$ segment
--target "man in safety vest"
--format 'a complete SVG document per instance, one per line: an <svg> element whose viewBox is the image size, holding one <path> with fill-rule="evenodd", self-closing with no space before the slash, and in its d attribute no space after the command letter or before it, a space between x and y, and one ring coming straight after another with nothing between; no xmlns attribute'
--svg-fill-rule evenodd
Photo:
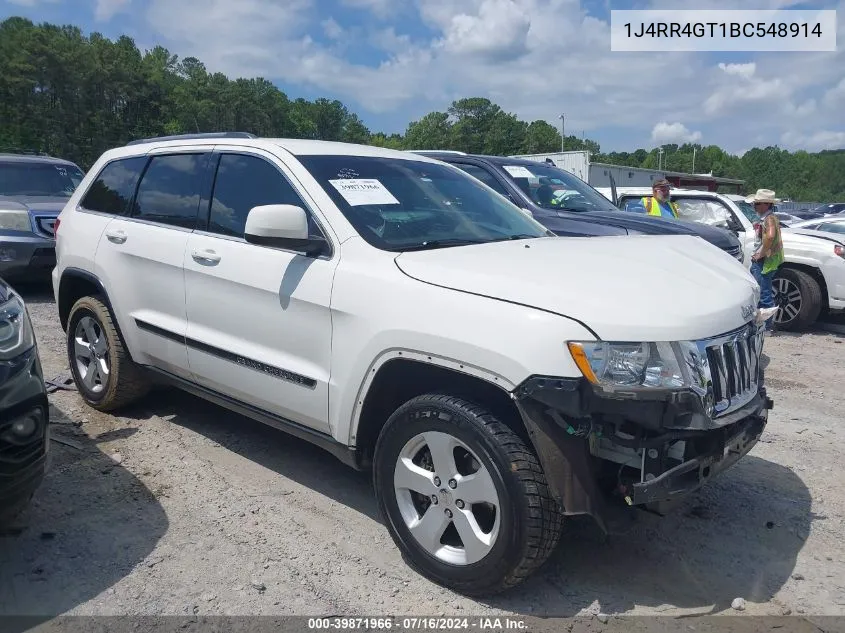
<svg viewBox="0 0 845 633"><path fill-rule="evenodd" d="M644 196L641 200L647 214L654 216L678 218L678 208L676 204L670 200L670 183L664 179L659 179L653 183L653 196Z"/></svg>
<svg viewBox="0 0 845 633"><path fill-rule="evenodd" d="M759 308L775 308L772 285L772 281L775 273L784 260L783 246L779 221L772 208L779 200L775 198L775 191L767 189L759 189L755 194L746 198L746 202L753 205L761 221L757 230L757 247L752 257L751 271L758 283L761 290ZM766 322L766 330L771 333L774 317L770 317Z"/></svg>

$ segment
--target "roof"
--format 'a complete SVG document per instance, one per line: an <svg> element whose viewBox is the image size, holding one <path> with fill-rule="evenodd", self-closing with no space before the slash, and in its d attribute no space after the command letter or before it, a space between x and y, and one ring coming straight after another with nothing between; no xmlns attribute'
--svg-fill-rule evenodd
<svg viewBox="0 0 845 633"><path fill-rule="evenodd" d="M29 154L7 153L0 153L0 162L11 163L39 163L56 164L74 166L78 166L71 161L45 155Z"/></svg>
<svg viewBox="0 0 845 633"><path fill-rule="evenodd" d="M105 153L110 157L122 157L143 154L151 150L172 147L188 146L221 145L263 148L269 151L280 148L295 156L320 155L353 156L365 156L426 161L433 160L421 154L414 154L410 152L360 144L306 139L270 138L259 137L253 138L234 137L198 138L187 135L182 138L145 139L130 145L114 148Z"/></svg>
<svg viewBox="0 0 845 633"><path fill-rule="evenodd" d="M708 174L693 174L682 172L668 171L664 171L665 176L668 177L679 178L687 180L710 181L719 184L732 184L741 185L745 183L745 181L741 179L735 179L715 176Z"/></svg>

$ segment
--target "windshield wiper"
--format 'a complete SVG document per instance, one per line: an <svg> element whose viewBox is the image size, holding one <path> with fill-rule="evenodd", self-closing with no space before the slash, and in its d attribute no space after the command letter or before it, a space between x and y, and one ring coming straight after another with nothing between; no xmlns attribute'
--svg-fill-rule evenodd
<svg viewBox="0 0 845 633"><path fill-rule="evenodd" d="M496 242L514 240L529 239L533 239L538 238L543 236L534 235L528 234L515 234L492 239L491 242Z"/></svg>
<svg viewBox="0 0 845 633"><path fill-rule="evenodd" d="M417 251L454 246L458 246L484 243L488 240L457 239L459 238L448 238L442 239L425 241L420 243L406 246L398 246L390 249L390 250L402 252L407 251Z"/></svg>

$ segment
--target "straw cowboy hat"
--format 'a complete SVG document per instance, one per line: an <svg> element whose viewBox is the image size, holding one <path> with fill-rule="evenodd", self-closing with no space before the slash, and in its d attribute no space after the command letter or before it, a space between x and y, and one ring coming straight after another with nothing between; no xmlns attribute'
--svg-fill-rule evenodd
<svg viewBox="0 0 845 633"><path fill-rule="evenodd" d="M745 198L745 202L750 204L761 203L777 204L781 201L775 197L775 191L768 189L758 189L756 193Z"/></svg>

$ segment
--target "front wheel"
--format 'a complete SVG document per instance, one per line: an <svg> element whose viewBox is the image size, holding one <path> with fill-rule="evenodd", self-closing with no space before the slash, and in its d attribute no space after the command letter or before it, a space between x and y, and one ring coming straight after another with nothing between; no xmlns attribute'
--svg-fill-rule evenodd
<svg viewBox="0 0 845 633"><path fill-rule="evenodd" d="M374 456L374 481L379 507L392 538L410 565L427 579L466 595L490 595L517 585L541 566L553 551L560 536L562 513L551 495L542 469L532 450L510 428L483 409L459 398L435 394L415 397L393 413L379 435Z"/></svg>
<svg viewBox="0 0 845 633"><path fill-rule="evenodd" d="M776 274L772 283L775 304L778 308L774 321L778 330L797 331L803 330L814 323L819 315L823 306L821 288L818 282L808 273L792 268L781 268Z"/></svg>

